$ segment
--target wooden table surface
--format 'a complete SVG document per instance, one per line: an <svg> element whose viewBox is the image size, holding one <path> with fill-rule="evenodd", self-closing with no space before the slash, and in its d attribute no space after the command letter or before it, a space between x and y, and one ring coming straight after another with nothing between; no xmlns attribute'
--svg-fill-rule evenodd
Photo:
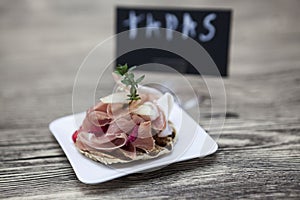
<svg viewBox="0 0 300 200"><path fill-rule="evenodd" d="M300 111L300 36L299 15L300 1L293 0L281 1L182 1L158 1L148 2L130 1L126 3L102 1L90 1L0 0L0 147L1 151L0 162L0 198L27 199L77 199L99 199L180 198L193 198L197 197L226 199L237 198L263 198L300 199L300 194ZM219 150L213 155L174 164L160 170L148 173L130 175L97 185L87 185L78 181L64 153L48 129L48 125L52 120L72 113L71 102L73 82L79 65L92 47L113 34L114 20L114 6L119 5L141 5L191 7L232 8L234 13L231 39L230 76L224 80L227 97L227 116L222 134L218 140ZM211 113L207 113L200 118L200 124L206 129ZM113 47L103 52L103 56L112 56L114 51ZM209 132L214 138L217 134L213 127ZM221 116L215 113L211 116L217 119ZM209 105L203 104L203 110Z"/></svg>

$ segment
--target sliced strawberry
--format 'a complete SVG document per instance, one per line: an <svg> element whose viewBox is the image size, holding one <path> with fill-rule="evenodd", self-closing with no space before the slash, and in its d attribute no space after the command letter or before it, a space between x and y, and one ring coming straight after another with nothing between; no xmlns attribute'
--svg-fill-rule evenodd
<svg viewBox="0 0 300 200"><path fill-rule="evenodd" d="M76 140L79 132L78 131L77 129L73 134L72 137L73 142L76 143Z"/></svg>

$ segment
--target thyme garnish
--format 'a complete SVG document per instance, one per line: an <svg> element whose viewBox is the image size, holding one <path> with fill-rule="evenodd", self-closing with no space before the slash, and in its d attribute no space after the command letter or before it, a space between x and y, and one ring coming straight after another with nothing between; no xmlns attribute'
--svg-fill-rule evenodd
<svg viewBox="0 0 300 200"><path fill-rule="evenodd" d="M122 76L123 79L120 81L127 86L130 86L130 93L128 96L127 94L128 98L127 100L130 100L130 103L135 100L137 100L141 99L138 93L137 92L138 84L144 79L145 75L143 75L137 79L135 80L134 74L132 71L137 67L135 66L129 68L127 64L123 65L118 65L115 72L116 73Z"/></svg>

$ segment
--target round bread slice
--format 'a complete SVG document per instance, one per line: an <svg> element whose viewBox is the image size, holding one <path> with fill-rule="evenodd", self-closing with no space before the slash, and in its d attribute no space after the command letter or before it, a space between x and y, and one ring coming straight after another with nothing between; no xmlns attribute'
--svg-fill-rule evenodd
<svg viewBox="0 0 300 200"><path fill-rule="evenodd" d="M173 150L175 142L176 142L177 138L177 134L175 128L170 122L170 126L172 127L172 134L166 137L160 137L156 135L153 137L155 141L155 145L154 149L148 152L147 152L137 149L135 158L133 159L126 157L125 156L120 154L121 155L115 154L113 155L108 152L97 151L89 150L84 150L80 149L76 144L77 149L84 155L89 158L95 161L97 161L106 165L118 163L127 163L139 160L147 160L155 158L169 153Z"/></svg>

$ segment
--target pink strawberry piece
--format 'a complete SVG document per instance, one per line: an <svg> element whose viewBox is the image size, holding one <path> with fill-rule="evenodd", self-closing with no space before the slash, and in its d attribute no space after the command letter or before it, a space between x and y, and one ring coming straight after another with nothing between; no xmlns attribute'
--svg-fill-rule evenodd
<svg viewBox="0 0 300 200"><path fill-rule="evenodd" d="M72 138L73 142L76 143L76 141L79 131L77 130L73 133Z"/></svg>

